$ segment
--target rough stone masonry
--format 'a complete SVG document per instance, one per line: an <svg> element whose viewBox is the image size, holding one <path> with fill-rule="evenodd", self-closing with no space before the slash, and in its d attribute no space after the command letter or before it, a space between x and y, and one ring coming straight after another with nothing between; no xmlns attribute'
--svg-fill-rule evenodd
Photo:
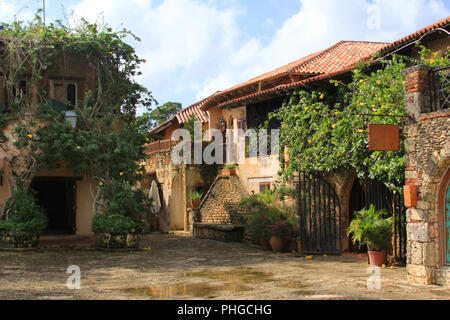
<svg viewBox="0 0 450 320"><path fill-rule="evenodd" d="M416 65L403 71L405 78L405 102L406 112L409 117L404 128L406 159L405 205L407 206L407 264L408 280L413 283L450 285L450 267L446 265L447 237L446 218L443 190L447 186L450 174L450 109L445 109L438 111L432 111L429 86L429 67L422 65Z"/></svg>

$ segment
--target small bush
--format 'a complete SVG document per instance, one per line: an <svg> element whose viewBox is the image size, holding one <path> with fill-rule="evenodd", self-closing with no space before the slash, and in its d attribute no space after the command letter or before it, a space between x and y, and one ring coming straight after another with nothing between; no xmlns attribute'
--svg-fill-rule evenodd
<svg viewBox="0 0 450 320"><path fill-rule="evenodd" d="M145 224L140 220L134 219L130 217L117 214L113 215L97 214L94 217L92 224L92 231L95 233L108 233L113 234L136 233L140 233L143 229Z"/></svg>
<svg viewBox="0 0 450 320"><path fill-rule="evenodd" d="M34 197L31 191L28 192L19 186L16 190L14 190L12 195L5 204L4 213L4 217L0 221L0 231L19 232L23 232L42 233L45 229L47 225L47 218L41 208L37 205Z"/></svg>
<svg viewBox="0 0 450 320"><path fill-rule="evenodd" d="M237 167L235 163L231 163L233 164L228 164L224 166L224 169L235 169Z"/></svg>

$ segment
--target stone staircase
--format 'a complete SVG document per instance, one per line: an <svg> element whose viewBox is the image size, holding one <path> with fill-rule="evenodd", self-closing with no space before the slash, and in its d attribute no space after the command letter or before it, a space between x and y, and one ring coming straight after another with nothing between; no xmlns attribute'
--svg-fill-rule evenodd
<svg viewBox="0 0 450 320"><path fill-rule="evenodd" d="M196 214L195 221L193 229L194 237L223 241L242 241L245 230L243 226L244 220L243 215L245 211L237 205L244 198L249 196L242 185L238 176L221 176L217 177L204 197Z"/></svg>

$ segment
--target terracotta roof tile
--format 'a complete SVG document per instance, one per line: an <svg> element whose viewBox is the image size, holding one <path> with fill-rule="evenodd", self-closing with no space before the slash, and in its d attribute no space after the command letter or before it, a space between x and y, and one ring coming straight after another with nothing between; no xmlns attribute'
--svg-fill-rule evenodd
<svg viewBox="0 0 450 320"><path fill-rule="evenodd" d="M400 46L400 45L407 44L408 42L417 40L420 37L433 30L440 28L448 27L450 23L450 16L440 20L435 23L421 29L394 42L387 45L383 48L382 48L381 52L384 53L387 51L390 51Z"/></svg>
<svg viewBox="0 0 450 320"><path fill-rule="evenodd" d="M208 115L207 111L202 110L201 107L210 97L208 97L180 111L175 115L171 118L162 123L150 130L150 133L157 133L165 129L166 125L175 120L177 120L180 125L188 121L192 114L196 119L204 123L208 122Z"/></svg>
<svg viewBox="0 0 450 320"><path fill-rule="evenodd" d="M248 88L262 81L274 80L283 76L296 75L305 78L313 77L317 75L335 72L354 65L363 60L367 60L376 52L385 47L387 43L355 41L341 41L336 44L326 49L309 55L300 59L251 79L245 82L215 94L203 104L204 109L207 109L215 104L222 104L227 100L229 96L234 94L241 95L244 88ZM291 83L298 82L298 81L291 81ZM238 93L238 88L242 92ZM268 89L260 91L260 92L269 90Z"/></svg>

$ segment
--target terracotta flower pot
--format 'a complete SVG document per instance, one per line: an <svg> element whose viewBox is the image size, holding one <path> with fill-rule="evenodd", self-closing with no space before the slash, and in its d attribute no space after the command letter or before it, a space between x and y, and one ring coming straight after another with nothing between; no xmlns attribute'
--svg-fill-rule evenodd
<svg viewBox="0 0 450 320"><path fill-rule="evenodd" d="M285 239L277 236L272 236L270 239L270 245L273 251L278 252L283 250L286 242Z"/></svg>
<svg viewBox="0 0 450 320"><path fill-rule="evenodd" d="M236 169L234 168L232 169L222 169L221 174L223 176L232 176L236 174Z"/></svg>
<svg viewBox="0 0 450 320"><path fill-rule="evenodd" d="M201 202L201 200L189 200L189 203L190 207L194 208L198 208L200 206Z"/></svg>
<svg viewBox="0 0 450 320"><path fill-rule="evenodd" d="M380 251L368 251L370 265L375 266L381 266L386 263L387 253L387 251L386 250L382 250Z"/></svg>
<svg viewBox="0 0 450 320"><path fill-rule="evenodd" d="M269 240L268 240L264 238L260 238L258 239L261 249L266 250L271 250L271 246Z"/></svg>

